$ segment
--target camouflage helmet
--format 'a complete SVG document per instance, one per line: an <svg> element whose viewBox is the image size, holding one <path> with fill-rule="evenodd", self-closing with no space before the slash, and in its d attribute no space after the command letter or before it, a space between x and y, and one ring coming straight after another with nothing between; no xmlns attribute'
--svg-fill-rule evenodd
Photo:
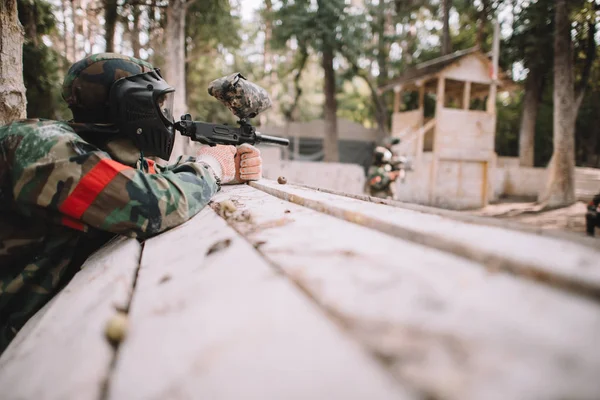
<svg viewBox="0 0 600 400"><path fill-rule="evenodd" d="M109 108L109 92L114 82L121 78L152 71L154 67L149 63L139 59L114 53L99 53L87 57L73 64L70 68L64 80L62 90L62 96L72 111L75 122L102 123L112 123Z"/></svg>

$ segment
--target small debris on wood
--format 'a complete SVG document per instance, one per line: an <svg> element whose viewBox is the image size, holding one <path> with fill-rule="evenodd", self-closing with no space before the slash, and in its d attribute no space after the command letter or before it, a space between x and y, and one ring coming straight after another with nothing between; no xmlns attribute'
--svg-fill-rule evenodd
<svg viewBox="0 0 600 400"><path fill-rule="evenodd" d="M262 246L268 242L264 241L258 241L253 244L253 245L255 249L259 249Z"/></svg>
<svg viewBox="0 0 600 400"><path fill-rule="evenodd" d="M287 179L285 177L281 176L279 178L278 176L277 182L280 184L285 184L287 183Z"/></svg>
<svg viewBox="0 0 600 400"><path fill-rule="evenodd" d="M207 256L216 252L223 250L227 248L231 245L231 239L226 239L217 242L211 246L208 250L206 254Z"/></svg>
<svg viewBox="0 0 600 400"><path fill-rule="evenodd" d="M159 284L162 284L169 281L171 278L172 277L168 274L165 275L160 279Z"/></svg>
<svg viewBox="0 0 600 400"><path fill-rule="evenodd" d="M286 210L285 209L284 213L288 214L292 212L290 210Z"/></svg>
<svg viewBox="0 0 600 400"><path fill-rule="evenodd" d="M267 222L251 226L251 228L245 234L250 234L273 228L278 227L284 226L290 223L294 222L294 220L286 217L275 220L267 221Z"/></svg>
<svg viewBox="0 0 600 400"><path fill-rule="evenodd" d="M128 320L128 315L122 312L117 312L110 318L106 325L105 330L105 335L108 340L111 344L116 346L120 344L125 338L127 332Z"/></svg>
<svg viewBox="0 0 600 400"><path fill-rule="evenodd" d="M238 209L237 208L232 200L228 199L229 200L225 200L219 203L221 207L220 207L223 212L228 213L232 213L236 211Z"/></svg>
<svg viewBox="0 0 600 400"><path fill-rule="evenodd" d="M127 313L128 311L128 306L124 304L120 303L118 304L113 304L115 311L122 313Z"/></svg>

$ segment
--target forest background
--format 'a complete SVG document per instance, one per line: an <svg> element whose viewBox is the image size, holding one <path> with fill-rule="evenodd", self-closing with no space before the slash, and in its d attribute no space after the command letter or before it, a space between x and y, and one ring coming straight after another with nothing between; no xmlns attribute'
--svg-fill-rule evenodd
<svg viewBox="0 0 600 400"><path fill-rule="evenodd" d="M24 28L23 67L29 117L68 119L70 114L60 96L62 78L71 63L95 52L113 51L142 58L161 68L168 82L177 88L176 113L188 110L195 118L212 122L235 122L234 117L207 93L207 84L213 79L237 71L266 88L274 99L274 108L258 118L261 124L283 124L287 121L306 121L322 118L335 130L335 115L385 131L389 130L393 93L379 93L376 88L414 65L450 52L478 46L487 52L491 50L493 22L498 19L501 29L501 66L518 85L514 91L499 95L496 149L499 156L521 156L521 165L547 166L553 151L553 86L555 1L549 0L176 0L18 0L18 16ZM575 160L578 166L600 167L600 60L598 56L599 0L568 1L576 88ZM335 161L336 155L330 153L328 160Z"/></svg>

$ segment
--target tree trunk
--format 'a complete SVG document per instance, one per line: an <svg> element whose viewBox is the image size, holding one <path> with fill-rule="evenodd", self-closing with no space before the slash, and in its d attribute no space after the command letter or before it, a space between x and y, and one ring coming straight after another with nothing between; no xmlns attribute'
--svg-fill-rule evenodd
<svg viewBox="0 0 600 400"><path fill-rule="evenodd" d="M337 108L336 91L335 72L333 66L334 53L332 48L325 43L322 58L322 65L325 77L324 82L325 105L324 110L325 127L326 129L324 141L324 160L330 162L339 162L337 121Z"/></svg>
<svg viewBox="0 0 600 400"><path fill-rule="evenodd" d="M16 0L0 0L0 126L8 123L12 121L26 117L26 103L25 88L23 80L22 48L23 42L23 29L18 19L17 6Z"/></svg>
<svg viewBox="0 0 600 400"><path fill-rule="evenodd" d="M74 0L70 0L71 15L71 19L73 24L73 30L70 32L71 34L69 45L72 58L72 62L76 61L77 59L76 48L76 30L75 30L77 23L76 7L75 2Z"/></svg>
<svg viewBox="0 0 600 400"><path fill-rule="evenodd" d="M140 58L140 52L141 48L140 39L140 17L141 11L138 5L132 5L133 25L133 30L131 38L132 48L134 57Z"/></svg>
<svg viewBox="0 0 600 400"><path fill-rule="evenodd" d="M69 61L73 61L71 54L70 54L67 25L67 0L61 0L60 5L61 3L62 22L63 34L62 38L63 40L64 52L64 56L66 60L64 68L66 70L68 67Z"/></svg>
<svg viewBox="0 0 600 400"><path fill-rule="evenodd" d="M452 53L452 47L450 35L449 24L449 20L450 10L452 6L452 0L443 0L442 7L443 5L443 26L442 49L442 55L446 55Z"/></svg>
<svg viewBox="0 0 600 400"><path fill-rule="evenodd" d="M378 11L379 20L377 26L377 61L379 72L377 79L377 85L380 87L384 85L388 78L389 47L385 37L387 24L388 24L387 13L387 6L384 0L379 0ZM388 121L387 110L385 106L385 103L381 97L386 95L384 94L379 95L376 90L374 91L368 78L365 78L372 92L372 97L376 107L375 112L380 132L378 133L383 137L387 135Z"/></svg>
<svg viewBox="0 0 600 400"><path fill-rule="evenodd" d="M574 105L575 101L574 88L574 77L569 16L567 0L556 0L555 30L554 81L554 133L553 137L554 143L553 155L548 168L548 179L545 187L538 200L550 208L567 206L575 202L575 188L574 184L575 162L574 142L575 114Z"/></svg>
<svg viewBox="0 0 600 400"><path fill-rule="evenodd" d="M489 0L481 0L482 6L482 10L480 11L477 23L477 33L476 44L479 48L483 50L486 40L486 34L485 29L487 21L489 10Z"/></svg>
<svg viewBox="0 0 600 400"><path fill-rule="evenodd" d="M544 88L544 74L533 69L530 69L525 88L525 93L523 111L521 122L519 137L519 162L521 166L530 167L534 167L534 149L536 122Z"/></svg>
<svg viewBox="0 0 600 400"><path fill-rule="evenodd" d="M185 0L170 0L167 12L167 22L165 39L166 41L166 73L165 78L168 83L175 88L174 101L174 116L176 120L187 111L186 96L185 53L185 32L186 4ZM172 158L185 154L191 151L191 144L189 138L184 138L177 131L175 146L173 151Z"/></svg>
<svg viewBox="0 0 600 400"><path fill-rule="evenodd" d="M264 46L263 69L268 90L269 90L272 103L271 112L261 114L259 118L261 126L271 123L277 124L281 122L274 118L272 118L280 114L280 107L278 99L279 95L279 89L277 72L275 66L275 58L271 48L271 44L273 29L273 25L271 13L273 8L271 0L265 0L265 11L266 15L264 21L265 25L264 36Z"/></svg>
<svg viewBox="0 0 600 400"><path fill-rule="evenodd" d="M106 52L114 52L114 40L116 24L117 19L118 15L117 8L117 0L104 0L105 14L104 13L105 23L105 32Z"/></svg>

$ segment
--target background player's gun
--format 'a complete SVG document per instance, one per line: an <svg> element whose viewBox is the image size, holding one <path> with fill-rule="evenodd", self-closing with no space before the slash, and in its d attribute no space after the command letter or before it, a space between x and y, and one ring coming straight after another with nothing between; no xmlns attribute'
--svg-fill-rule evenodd
<svg viewBox="0 0 600 400"><path fill-rule="evenodd" d="M401 156L396 159L393 159L390 163L392 172L393 171L400 171L398 170L412 171L412 165L409 159L406 157Z"/></svg>
<svg viewBox="0 0 600 400"><path fill-rule="evenodd" d="M279 137L264 135L259 132L248 121L271 106L271 101L265 89L247 80L241 74L237 73L216 80L210 83L208 90L209 94L219 100L233 112L239 119L239 127L234 127L222 124L215 124L197 121L193 121L190 114L183 115L180 121L175 123L175 128L184 136L190 137L193 141L212 146L219 144L236 146L245 143L253 144L263 143L289 146L289 140Z"/></svg>

